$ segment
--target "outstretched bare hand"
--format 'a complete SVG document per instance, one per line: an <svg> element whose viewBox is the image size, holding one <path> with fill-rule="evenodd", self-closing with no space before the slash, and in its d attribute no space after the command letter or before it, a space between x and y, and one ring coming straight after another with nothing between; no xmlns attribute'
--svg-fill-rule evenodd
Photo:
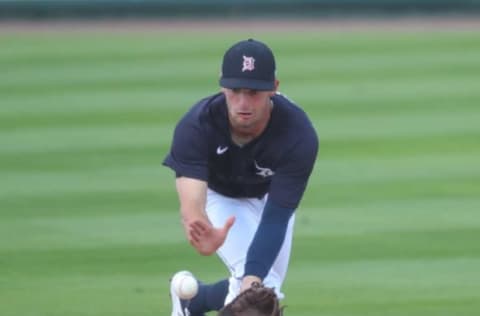
<svg viewBox="0 0 480 316"><path fill-rule="evenodd" d="M235 221L235 217L231 215L226 221L223 227L219 228L213 227L210 223L203 220L196 220L192 222L188 225L188 238L190 243L200 254L205 255L211 255L223 244L230 229L233 225Z"/></svg>

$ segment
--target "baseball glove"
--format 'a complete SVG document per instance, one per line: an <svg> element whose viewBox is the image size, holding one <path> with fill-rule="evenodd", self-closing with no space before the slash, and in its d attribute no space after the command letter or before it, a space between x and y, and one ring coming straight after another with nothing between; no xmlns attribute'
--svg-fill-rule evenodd
<svg viewBox="0 0 480 316"><path fill-rule="evenodd" d="M226 305L219 311L218 316L282 316L284 307L280 307L279 301L273 289L265 287L258 283L254 283L252 287L239 294L233 301Z"/></svg>

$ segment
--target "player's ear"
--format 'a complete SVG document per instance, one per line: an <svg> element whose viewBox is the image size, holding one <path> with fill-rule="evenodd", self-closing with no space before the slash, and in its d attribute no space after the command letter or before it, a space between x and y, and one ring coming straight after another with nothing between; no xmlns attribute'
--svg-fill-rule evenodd
<svg viewBox="0 0 480 316"><path fill-rule="evenodd" d="M275 79L274 86L274 91L273 89L271 93L270 97L271 96L275 95L278 90L278 88L280 83L278 79Z"/></svg>

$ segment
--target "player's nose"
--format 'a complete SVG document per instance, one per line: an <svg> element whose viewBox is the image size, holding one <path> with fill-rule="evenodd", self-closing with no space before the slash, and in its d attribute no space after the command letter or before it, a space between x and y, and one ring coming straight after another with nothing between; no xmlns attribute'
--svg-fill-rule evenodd
<svg viewBox="0 0 480 316"><path fill-rule="evenodd" d="M244 89L242 89L239 94L238 97L238 102L240 106L248 106L251 102L251 98L252 98L251 94L248 90Z"/></svg>

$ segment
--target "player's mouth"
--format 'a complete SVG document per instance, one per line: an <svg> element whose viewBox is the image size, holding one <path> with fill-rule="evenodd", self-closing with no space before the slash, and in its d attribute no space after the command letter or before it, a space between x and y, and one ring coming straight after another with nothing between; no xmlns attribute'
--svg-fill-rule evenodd
<svg viewBox="0 0 480 316"><path fill-rule="evenodd" d="M252 117L252 113L250 112L237 112L237 114L240 118L244 119L248 119L248 118Z"/></svg>

